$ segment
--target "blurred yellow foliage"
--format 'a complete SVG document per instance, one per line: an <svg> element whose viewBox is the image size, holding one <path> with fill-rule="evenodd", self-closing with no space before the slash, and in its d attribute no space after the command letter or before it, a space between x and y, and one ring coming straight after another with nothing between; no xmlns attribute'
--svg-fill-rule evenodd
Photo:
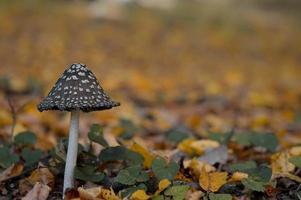
<svg viewBox="0 0 301 200"><path fill-rule="evenodd" d="M213 172L209 173L207 172L205 167L203 165L199 179L199 183L201 187L205 190L209 192L217 192L221 186L225 184L227 181L228 173L226 172Z"/></svg>

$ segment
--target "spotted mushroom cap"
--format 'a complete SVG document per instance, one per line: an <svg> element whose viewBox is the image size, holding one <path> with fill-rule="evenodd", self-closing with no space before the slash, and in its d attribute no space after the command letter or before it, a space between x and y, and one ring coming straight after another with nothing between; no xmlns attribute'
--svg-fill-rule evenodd
<svg viewBox="0 0 301 200"><path fill-rule="evenodd" d="M86 112L109 109L116 106L120 106L120 103L112 101L108 95L104 91L97 80L95 76L84 64L77 63L72 65L67 69L66 69L62 75L57 81L54 86L49 93L38 106L38 110L41 112L47 110L54 110L67 111L80 110Z"/></svg>

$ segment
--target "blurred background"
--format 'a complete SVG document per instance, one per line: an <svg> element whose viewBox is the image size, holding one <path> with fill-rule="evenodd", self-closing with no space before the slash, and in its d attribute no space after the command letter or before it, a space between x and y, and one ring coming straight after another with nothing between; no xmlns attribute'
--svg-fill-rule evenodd
<svg viewBox="0 0 301 200"><path fill-rule="evenodd" d="M120 133L120 128L115 129L122 117L143 128L144 135L157 135L175 126L186 126L199 136L206 136L208 131L223 132L234 129L240 131L248 130L271 131L286 139L282 141L283 145L296 143L296 138L300 132L301 112L301 11L301 2L297 0L108 0L51 0L25 0L21 1L0 0L0 107L0 140L4 141L22 130L32 130L37 133L40 148L49 150L56 142L58 136L66 135L68 131L69 114L53 111L38 113L36 106L42 97L46 96L60 75L69 64L79 62L86 64L94 73L107 93L115 100L120 101L122 106L108 111L83 114L81 120L81 132L85 136L91 123L105 124L109 132Z"/></svg>

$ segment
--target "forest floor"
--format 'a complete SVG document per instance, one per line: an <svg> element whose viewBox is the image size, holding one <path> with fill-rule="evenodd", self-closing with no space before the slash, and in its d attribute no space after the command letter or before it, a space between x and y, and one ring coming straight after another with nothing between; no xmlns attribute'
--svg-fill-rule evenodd
<svg viewBox="0 0 301 200"><path fill-rule="evenodd" d="M30 0L28 4L3 1L0 7L0 199L19 199L25 196L29 199L57 199L61 199L66 142L65 138L68 133L70 116L68 112L51 111L39 113L36 106L49 91L68 65L75 62L85 63L94 73L107 93L115 100L121 102L121 106L105 111L80 114L80 149L76 171L76 188L68 192L67 198L96 199L112 200L125 198L138 200L151 199L206 199L210 200L229 199L279 199L283 200L301 199L301 39L300 15L292 9L268 5L242 4L213 6L184 4L168 11L162 11L144 8L132 5L122 9L123 14L117 19L98 18L84 2L70 3L56 1L42 4Z"/></svg>

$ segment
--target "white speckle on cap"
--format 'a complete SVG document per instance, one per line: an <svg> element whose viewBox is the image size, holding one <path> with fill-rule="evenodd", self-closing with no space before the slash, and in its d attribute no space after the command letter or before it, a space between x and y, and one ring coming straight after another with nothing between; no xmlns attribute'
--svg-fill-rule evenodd
<svg viewBox="0 0 301 200"><path fill-rule="evenodd" d="M85 76L85 73L83 72L78 72L78 75L81 76Z"/></svg>

